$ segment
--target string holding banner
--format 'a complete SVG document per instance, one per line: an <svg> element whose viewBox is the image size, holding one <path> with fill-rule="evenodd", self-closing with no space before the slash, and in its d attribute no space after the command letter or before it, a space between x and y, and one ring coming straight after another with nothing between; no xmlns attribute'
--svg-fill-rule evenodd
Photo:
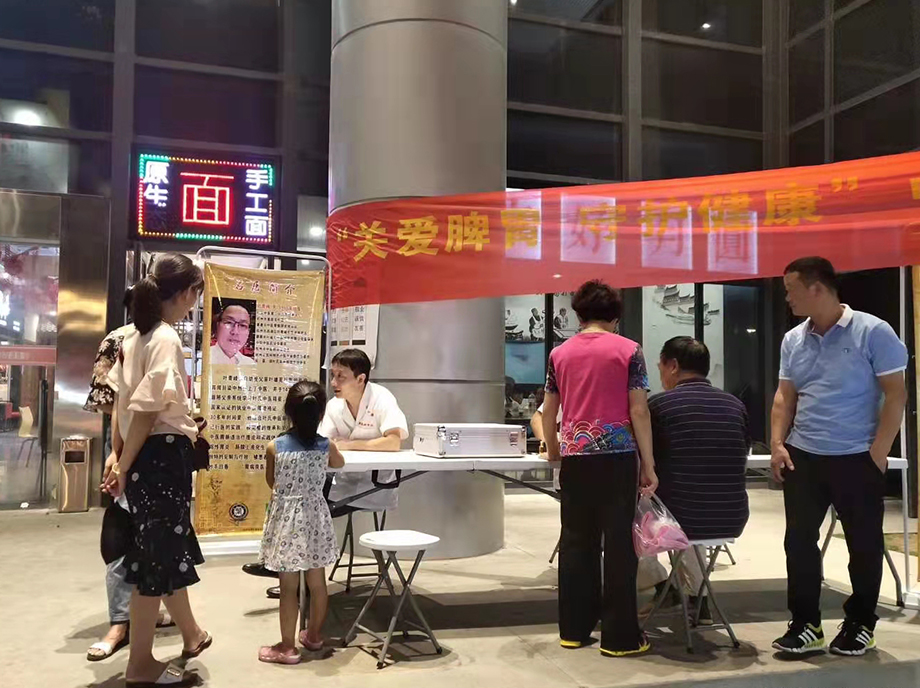
<svg viewBox="0 0 920 688"><path fill-rule="evenodd" d="M195 527L198 534L250 533L261 531L270 493L264 478L266 445L286 429L283 407L288 388L302 378L319 379L321 331L323 316L324 275L320 272L300 272L246 269L205 263L205 276L201 390L201 409L208 422L207 436L211 443L210 470L197 473Z"/></svg>
<svg viewBox="0 0 920 688"><path fill-rule="evenodd" d="M334 307L572 291L587 279L600 278L620 288L670 283L707 282L778 276L792 259L805 255L825 255L841 270L870 269L920 263L920 152L817 166L699 178L477 194L368 203L338 210L327 221L328 251L336 277L333 292Z"/></svg>

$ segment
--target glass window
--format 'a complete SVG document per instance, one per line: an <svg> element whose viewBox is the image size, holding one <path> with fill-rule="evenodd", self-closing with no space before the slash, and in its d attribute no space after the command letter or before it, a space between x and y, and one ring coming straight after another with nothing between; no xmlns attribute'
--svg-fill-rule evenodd
<svg viewBox="0 0 920 688"><path fill-rule="evenodd" d="M278 72L280 43L278 26L279 4L276 0L222 0L215 2L204 0L137 0L136 49L139 55L192 62Z"/></svg>
<svg viewBox="0 0 920 688"><path fill-rule="evenodd" d="M790 21L789 32L791 37L821 21L824 17L824 4L823 0L790 0Z"/></svg>
<svg viewBox="0 0 920 688"><path fill-rule="evenodd" d="M901 153L920 147L920 82L915 81L838 114L835 119L834 138L834 157L836 161Z"/></svg>
<svg viewBox="0 0 920 688"><path fill-rule="evenodd" d="M508 48L508 100L557 106L577 109L619 113L622 108L622 54L620 37L604 34L572 30L524 21L512 21L509 25Z"/></svg>
<svg viewBox="0 0 920 688"><path fill-rule="evenodd" d="M104 142L29 138L4 136L0 138L0 188L55 193L70 193L109 196L111 179L111 154L109 144Z"/></svg>
<svg viewBox="0 0 920 688"><path fill-rule="evenodd" d="M791 48L789 56L789 122L796 123L822 110L824 106L824 31L822 30L804 40Z"/></svg>
<svg viewBox="0 0 920 688"><path fill-rule="evenodd" d="M513 170L583 177L605 180L616 180L621 178L621 130L618 124L589 120L569 118L517 111L508 111L508 168Z"/></svg>
<svg viewBox="0 0 920 688"><path fill-rule="evenodd" d="M762 0L644 0L642 4L643 29L710 40L754 46L762 46Z"/></svg>
<svg viewBox="0 0 920 688"><path fill-rule="evenodd" d="M658 129L647 127L643 129L643 176L647 180L721 174L763 169L762 141Z"/></svg>
<svg viewBox="0 0 920 688"><path fill-rule="evenodd" d="M135 126L138 134L184 139L272 147L276 146L276 126L277 86L276 82L138 67L137 72L135 100Z"/></svg>
<svg viewBox="0 0 920 688"><path fill-rule="evenodd" d="M513 17L518 14L529 14L545 16L565 20L619 26L622 22L622 5L620 0L509 0L509 15Z"/></svg>
<svg viewBox="0 0 920 688"><path fill-rule="evenodd" d="M910 72L920 64L920 5L914 0L874 0L841 18L836 24L834 69L835 87L834 95L836 102L843 102L872 88Z"/></svg>
<svg viewBox="0 0 920 688"><path fill-rule="evenodd" d="M823 164L825 160L824 149L824 122L820 121L790 135L790 151L789 162L790 166L799 166Z"/></svg>
<svg viewBox="0 0 920 688"><path fill-rule="evenodd" d="M643 61L642 66L643 116L650 118L711 125L758 131L762 129L762 56L699 47L680 45L645 39L642 44Z"/></svg>
<svg viewBox="0 0 920 688"><path fill-rule="evenodd" d="M2 19L0 23L0 37L10 39L64 46L68 47L106 51L113 51L115 0L88 0L78 2L74 0L5 0L2 4Z"/></svg>
<svg viewBox="0 0 920 688"><path fill-rule="evenodd" d="M546 378L545 341L547 330L545 307L545 299L543 295L505 297L505 342L506 420L512 423L527 423L542 402L542 392Z"/></svg>
<svg viewBox="0 0 920 688"><path fill-rule="evenodd" d="M0 121L31 125L102 131L111 130L112 96L112 67L110 63L73 59L35 53L0 50Z"/></svg>
<svg viewBox="0 0 920 688"><path fill-rule="evenodd" d="M762 301L761 290L757 285L707 284L703 288L704 328L704 341L710 350L711 362L709 378L713 385L732 394L742 401L747 409L752 440L768 446L765 423L765 402L761 323Z"/></svg>

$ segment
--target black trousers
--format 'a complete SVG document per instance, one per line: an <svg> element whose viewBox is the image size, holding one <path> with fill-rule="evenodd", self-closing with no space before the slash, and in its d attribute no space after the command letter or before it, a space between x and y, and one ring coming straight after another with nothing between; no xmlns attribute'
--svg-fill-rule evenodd
<svg viewBox="0 0 920 688"><path fill-rule="evenodd" d="M882 578L884 551L883 527L885 478L868 453L842 456L820 456L787 446L796 470L784 472L784 496L786 523L785 545L788 583L788 606L794 620L816 624L821 623L820 604L822 563L819 545L819 529L827 513L829 506L833 505L842 524L850 557L849 572L853 592L844 605L844 611L847 618L873 629L878 619L876 610Z"/></svg>
<svg viewBox="0 0 920 688"><path fill-rule="evenodd" d="M602 623L601 648L614 651L636 650L641 646L641 634L637 617L636 582L638 561L632 539L632 524L636 509L638 460L633 453L568 457L563 460L560 478L562 530L559 559L559 616L560 638L570 641L586 641L600 619ZM603 582L601 571L602 542L604 551Z"/></svg>

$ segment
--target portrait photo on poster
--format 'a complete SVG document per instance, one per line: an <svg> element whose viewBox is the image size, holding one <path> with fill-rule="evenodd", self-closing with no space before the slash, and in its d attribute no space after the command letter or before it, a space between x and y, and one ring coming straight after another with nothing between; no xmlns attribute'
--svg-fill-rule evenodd
<svg viewBox="0 0 920 688"><path fill-rule="evenodd" d="M254 347L256 331L256 301L249 299L237 299L214 297L211 304L210 365L252 365L256 364Z"/></svg>

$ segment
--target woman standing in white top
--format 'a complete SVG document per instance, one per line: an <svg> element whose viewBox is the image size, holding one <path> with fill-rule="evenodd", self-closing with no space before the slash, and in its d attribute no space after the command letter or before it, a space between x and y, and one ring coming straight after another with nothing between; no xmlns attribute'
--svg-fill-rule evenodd
<svg viewBox="0 0 920 688"><path fill-rule="evenodd" d="M182 320L198 300L203 284L202 274L189 258L178 254L165 254L158 259L150 275L134 287L132 314L136 330L124 339L121 356L108 377L117 395L113 418L113 449L118 459L104 479L103 488L114 496L126 493L134 525L135 547L125 556L126 582L135 585L130 608L131 645L126 675L126 687L143 688L166 685L175 688L194 684L198 677L172 665L155 661L152 651L156 620L161 598L181 631L184 643L183 658L197 657L213 640L196 622L189 603L187 587L199 581L195 566L204 562L190 519L193 441L197 438L197 427L190 414L184 358L178 333L168 324Z"/></svg>

